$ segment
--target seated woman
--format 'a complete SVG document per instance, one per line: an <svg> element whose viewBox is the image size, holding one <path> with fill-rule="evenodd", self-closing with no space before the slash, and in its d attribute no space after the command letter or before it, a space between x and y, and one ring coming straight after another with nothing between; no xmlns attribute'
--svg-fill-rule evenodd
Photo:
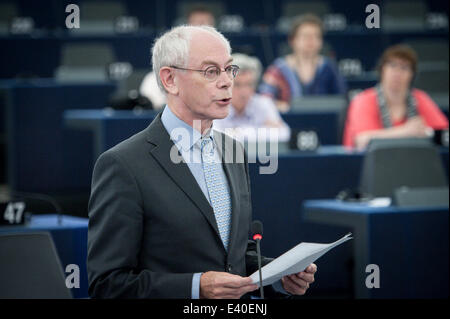
<svg viewBox="0 0 450 319"><path fill-rule="evenodd" d="M322 48L323 40L323 33L322 22L317 16L310 14L306 14L296 19L293 24L288 38L289 44L294 53L276 59L271 66L269 66L263 77L263 81L259 88L259 93L269 96L275 100L277 106L280 111L285 111L289 110L289 105L292 99L307 95L319 95L342 94L346 94L346 86L344 80L339 74L335 64L329 59L319 54Z"/></svg>
<svg viewBox="0 0 450 319"><path fill-rule="evenodd" d="M348 110L343 141L343 145L364 149L372 138L379 138L422 137L431 136L435 130L448 128L448 120L438 107L425 92L411 87L417 66L417 56L413 49L405 45L395 45L385 50L380 60L378 68L381 80L379 84L358 94L351 102Z"/></svg>

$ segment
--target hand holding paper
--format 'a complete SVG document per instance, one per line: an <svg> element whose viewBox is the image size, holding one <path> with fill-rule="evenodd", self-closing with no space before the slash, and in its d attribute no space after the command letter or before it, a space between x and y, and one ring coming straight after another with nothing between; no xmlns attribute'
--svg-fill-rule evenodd
<svg viewBox="0 0 450 319"><path fill-rule="evenodd" d="M294 247L262 268L262 282L263 286L272 284L285 276L301 272L307 267L327 252L337 246L351 239L351 232L342 238L330 244L308 243L301 243ZM250 276L253 282L259 286L259 276L257 271Z"/></svg>
<svg viewBox="0 0 450 319"><path fill-rule="evenodd" d="M282 277L281 282L283 288L288 294L295 295L304 295L309 288L311 284L315 281L315 274L317 270L317 266L312 262L304 271L294 274Z"/></svg>

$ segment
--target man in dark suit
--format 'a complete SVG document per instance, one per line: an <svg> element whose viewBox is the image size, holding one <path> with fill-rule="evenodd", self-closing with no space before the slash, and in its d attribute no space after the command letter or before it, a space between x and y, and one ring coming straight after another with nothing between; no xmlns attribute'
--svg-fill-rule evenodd
<svg viewBox="0 0 450 319"><path fill-rule="evenodd" d="M147 128L104 153L98 159L94 169L89 207L88 258L89 293L94 298L238 298L258 288L247 275L258 269L254 242L248 240L251 217L250 185L247 160L242 145L225 135L211 129L213 119L227 117L231 96L231 90L238 67L231 64L231 51L228 41L212 27L183 26L172 29L156 41L153 50L153 67L158 77L158 84L167 96L167 106ZM304 294L314 279L316 265L312 264L304 272L283 278L277 286L267 288L268 295L275 295L275 290L290 294ZM271 260L264 259L263 265Z"/></svg>

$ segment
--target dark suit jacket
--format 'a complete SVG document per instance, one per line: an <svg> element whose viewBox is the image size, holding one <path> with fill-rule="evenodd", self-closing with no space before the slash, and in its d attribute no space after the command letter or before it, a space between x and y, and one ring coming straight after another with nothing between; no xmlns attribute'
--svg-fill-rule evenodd
<svg viewBox="0 0 450 319"><path fill-rule="evenodd" d="M211 271L224 271L243 276L249 275L258 268L254 242L248 240L250 224L252 219L248 166L246 156L244 163L223 163L224 169L231 189L232 207L232 223L228 254L221 241L213 210L190 171L186 163L174 164L170 158L170 150L174 145L162 123L161 112L147 128L102 154L97 161L93 174L91 196L89 204L88 255L87 265L89 284L89 293L92 297L105 298L190 298L193 273ZM223 134L216 132L216 136L236 144L236 154L244 151L242 145ZM263 265L270 260L264 259Z"/></svg>

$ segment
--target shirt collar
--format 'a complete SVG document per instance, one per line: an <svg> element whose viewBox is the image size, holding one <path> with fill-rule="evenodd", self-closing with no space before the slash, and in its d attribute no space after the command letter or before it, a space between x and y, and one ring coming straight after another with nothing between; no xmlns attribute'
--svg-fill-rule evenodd
<svg viewBox="0 0 450 319"><path fill-rule="evenodd" d="M163 112L161 116L161 120L163 124L170 136L170 139L180 148L185 152L190 150L202 137L200 132L189 125L185 122L180 119L172 112L170 108L166 105ZM211 137L213 140L212 128L203 136L203 138ZM179 129L184 129L181 133ZM187 131L188 136L185 135Z"/></svg>

